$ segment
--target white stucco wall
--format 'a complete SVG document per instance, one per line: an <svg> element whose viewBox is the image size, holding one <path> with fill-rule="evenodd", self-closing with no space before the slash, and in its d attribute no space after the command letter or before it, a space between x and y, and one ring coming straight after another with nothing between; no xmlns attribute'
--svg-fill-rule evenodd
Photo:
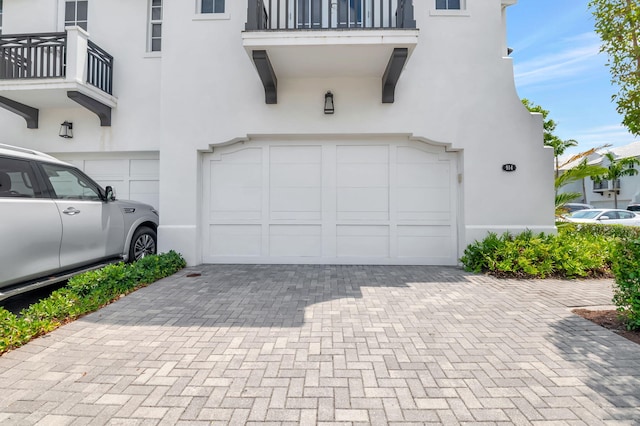
<svg viewBox="0 0 640 426"><path fill-rule="evenodd" d="M42 110L39 130L27 130L23 119L0 109L1 141L51 152L160 151L160 248L180 250L192 265L201 262L201 157L199 153L235 140L262 135L316 135L318 140L357 135L403 135L447 145L449 150L459 152L460 253L467 243L484 236L488 231L553 230L553 151L543 148L541 117L530 114L521 104L514 87L512 60L506 57L504 2L500 0L468 1L466 12L445 14L434 10L434 2L425 0L414 1L419 40L399 80L393 104L381 104L381 68L379 77L278 78L278 104L265 105L263 85L241 41L247 14L247 1L228 1L226 18L196 16L194 3L177 0L164 0L163 49L161 56L146 53L147 1L91 0L89 31L91 39L115 56L114 95L118 101L111 128L100 128L96 116L80 107ZM50 0L5 0L5 31L55 31L59 17L32 17L32 9L57 14ZM59 125L64 120L74 121L74 137L70 142L57 137ZM329 89L335 94L336 114L323 115L323 95ZM506 173L500 167L507 162L517 165L516 172ZM341 63L334 63L338 76Z"/></svg>
<svg viewBox="0 0 640 426"><path fill-rule="evenodd" d="M278 80L278 105L267 105L264 101L264 90L254 66L242 46L241 33L244 29L246 6L243 1L228 4L230 20L194 21L192 11L176 3L166 3L165 10L172 19L165 27L166 40L163 53L163 124L182 116L184 127L164 128L162 142L161 168L164 176L180 169L180 178L161 188L162 235L184 236L186 228L196 241L199 232L198 207L190 213L171 211L170 203L187 204L198 198L199 170L192 167L197 158L193 152L249 135L298 134L342 135L407 134L451 145L450 149L459 150L464 167L462 175L463 201L462 234L465 243L484 236L489 231L534 229L553 231L553 175L552 150L542 148L542 117L531 115L521 104L514 87L512 61L506 57L501 1L468 2L467 13L447 15L435 14L429 1L414 2L417 24L420 30L419 41L400 79L394 104L380 103L380 78L291 78ZM322 113L322 96L328 89L335 94L336 114L328 117ZM188 70L190 79L201 84L184 84L184 57L199 57L198 68ZM507 174L500 167L506 163L517 164L518 170ZM181 97L188 102L173 102ZM211 40L226 40L220 44ZM185 45L184 38L193 42Z"/></svg>

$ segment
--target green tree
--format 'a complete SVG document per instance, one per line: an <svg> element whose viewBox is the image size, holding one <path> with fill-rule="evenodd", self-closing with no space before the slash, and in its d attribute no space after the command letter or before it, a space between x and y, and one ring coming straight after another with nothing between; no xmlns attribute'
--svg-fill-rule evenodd
<svg viewBox="0 0 640 426"><path fill-rule="evenodd" d="M588 5L592 12L595 19L595 30L601 38L602 43L600 51L608 55L607 65L610 70L612 83L618 87L618 93L612 96L612 100L616 102L618 111L623 117L622 123L634 135L640 135L640 49L639 45L640 29L640 0L590 0Z"/></svg>
<svg viewBox="0 0 640 426"><path fill-rule="evenodd" d="M614 208L618 209L616 182L621 178L625 176L633 176L638 174L638 170L634 169L636 165L640 165L640 160L634 157L620 158L616 158L614 154L610 152L608 152L603 155L609 162L608 166L605 173L597 175L593 178L597 182L608 181L612 182L612 186L614 195Z"/></svg>

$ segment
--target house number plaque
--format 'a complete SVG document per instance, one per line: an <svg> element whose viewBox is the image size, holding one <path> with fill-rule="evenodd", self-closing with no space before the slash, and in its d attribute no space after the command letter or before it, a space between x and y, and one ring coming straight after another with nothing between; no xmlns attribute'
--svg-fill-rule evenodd
<svg viewBox="0 0 640 426"><path fill-rule="evenodd" d="M516 171L517 168L515 164L506 164L502 165L502 170L506 172L512 172Z"/></svg>

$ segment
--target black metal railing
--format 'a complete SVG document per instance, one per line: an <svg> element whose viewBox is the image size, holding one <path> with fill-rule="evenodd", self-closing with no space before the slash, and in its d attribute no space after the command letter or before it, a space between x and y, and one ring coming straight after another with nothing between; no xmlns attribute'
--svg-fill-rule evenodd
<svg viewBox="0 0 640 426"><path fill-rule="evenodd" d="M604 180L605 181L594 181L593 184L593 190L596 191L603 190L607 190L608 188L608 181Z"/></svg>
<svg viewBox="0 0 640 426"><path fill-rule="evenodd" d="M383 29L416 28L416 23L414 17L413 0L248 0L248 10L246 30L290 30L313 29Z"/></svg>
<svg viewBox="0 0 640 426"><path fill-rule="evenodd" d="M66 78L67 69L67 33L50 33L47 34L0 35L0 80L26 79ZM88 39L87 44L87 71L86 82L109 94L112 94L113 76L113 57L94 43Z"/></svg>
<svg viewBox="0 0 640 426"><path fill-rule="evenodd" d="M52 78L65 77L66 71L66 33L51 33L47 34L11 35L0 35L0 79Z"/></svg>
<svg viewBox="0 0 640 426"><path fill-rule="evenodd" d="M620 187L621 183L619 179L614 181L613 182L613 188L610 188L610 182L612 182L608 180L594 181L593 184L593 190L596 191L617 190L619 190L621 186Z"/></svg>
<svg viewBox="0 0 640 426"><path fill-rule="evenodd" d="M94 43L89 40L88 43L87 56L87 83L88 83L109 94L112 94L113 72L113 57Z"/></svg>

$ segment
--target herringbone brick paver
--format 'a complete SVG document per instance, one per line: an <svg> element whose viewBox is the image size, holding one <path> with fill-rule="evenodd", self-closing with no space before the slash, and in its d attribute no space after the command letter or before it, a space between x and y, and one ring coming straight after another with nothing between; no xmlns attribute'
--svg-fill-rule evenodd
<svg viewBox="0 0 640 426"><path fill-rule="evenodd" d="M352 424L640 424L640 354L638 346L571 313L569 307L609 305L611 298L611 281L500 280L446 267L319 266L208 266L191 268L130 295L109 306L0 357L0 423L4 425L71 425ZM186 276L199 271L200 277Z"/></svg>

